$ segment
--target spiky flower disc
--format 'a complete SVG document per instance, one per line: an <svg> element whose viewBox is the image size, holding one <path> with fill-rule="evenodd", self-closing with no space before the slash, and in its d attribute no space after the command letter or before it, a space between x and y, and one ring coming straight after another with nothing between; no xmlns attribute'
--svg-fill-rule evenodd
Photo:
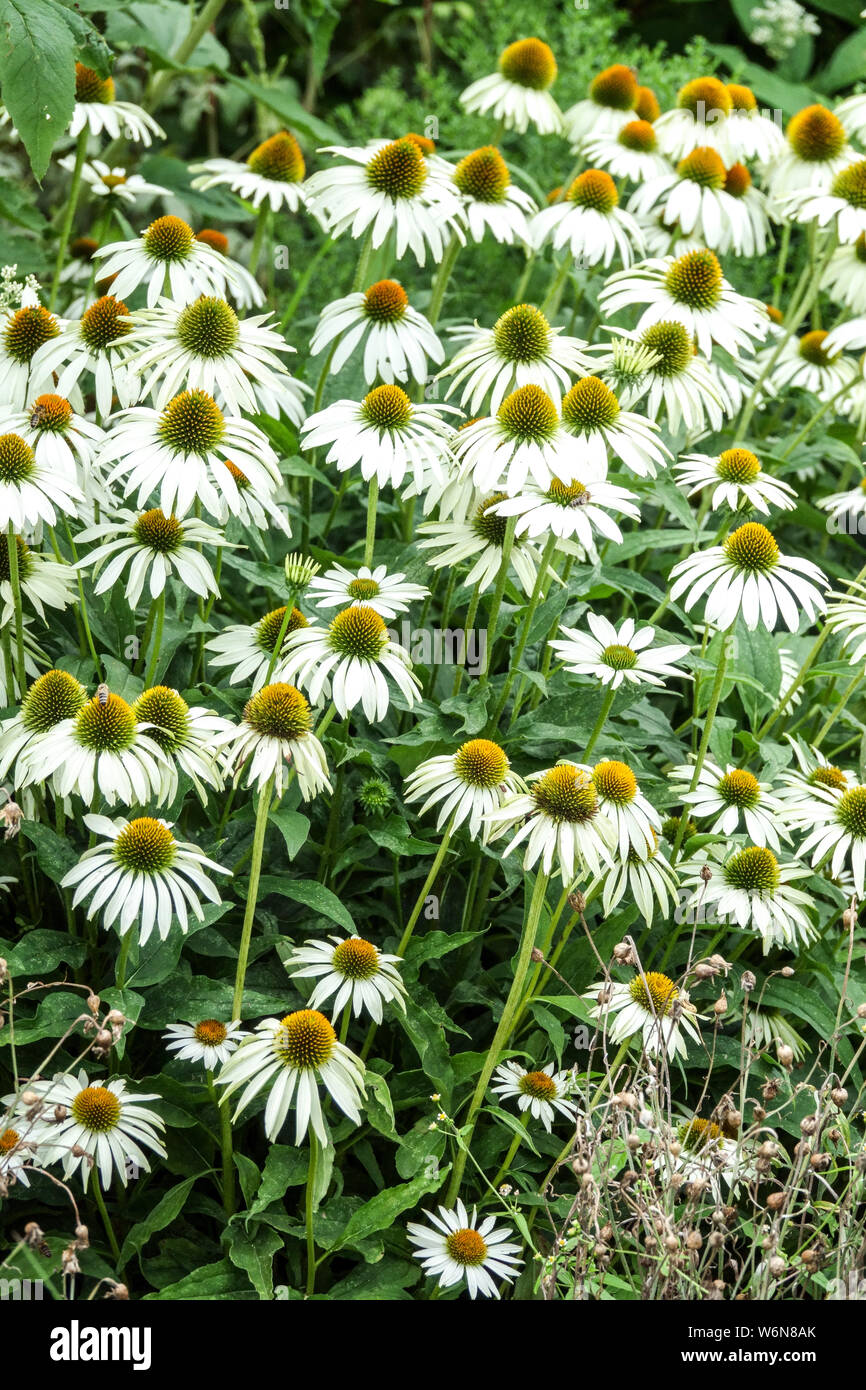
<svg viewBox="0 0 866 1390"><path fill-rule="evenodd" d="M155 686L142 693L135 702L133 709L137 720L150 726L147 730L148 735L165 753L170 753L184 741L189 729L189 706L176 690L165 686Z"/></svg>
<svg viewBox="0 0 866 1390"><path fill-rule="evenodd" d="M533 305L519 304L508 310L497 320L493 330L494 345L499 355L506 361L525 364L543 360L548 352L552 338L550 325L544 314Z"/></svg>
<svg viewBox="0 0 866 1390"><path fill-rule="evenodd" d="M454 769L459 778L470 785L482 788L495 788L501 784L509 769L509 762L504 752L498 744L490 740L482 738L471 740L463 744L455 756Z"/></svg>
<svg viewBox="0 0 866 1390"><path fill-rule="evenodd" d="M423 156L415 143L408 139L404 138L386 145L373 156L366 167L366 178L372 188L395 199L414 198L421 192L427 179L427 167Z"/></svg>
<svg viewBox="0 0 866 1390"><path fill-rule="evenodd" d="M243 718L258 734L280 740L296 740L309 733L312 727L312 716L307 699L293 686L284 682L276 682L263 688L248 701L244 709Z"/></svg>
<svg viewBox="0 0 866 1390"><path fill-rule="evenodd" d="M582 824L592 820L598 812L598 799L592 778L583 770L569 764L562 764L550 769L532 784L531 795L538 809L555 821Z"/></svg>
<svg viewBox="0 0 866 1390"><path fill-rule="evenodd" d="M21 716L26 727L33 733L44 733L63 720L75 718L82 708L87 698L85 688L67 671L53 669L41 676L31 685L23 702Z"/></svg>
<svg viewBox="0 0 866 1390"><path fill-rule="evenodd" d="M661 1018L671 1014L679 997L679 990L670 978L659 972L647 972L642 976L637 974L629 984L629 992L632 1000L647 1012Z"/></svg>
<svg viewBox="0 0 866 1390"><path fill-rule="evenodd" d="M779 560L779 549L774 537L768 529L759 523L747 522L730 534L724 542L724 549L729 559L741 569L747 571L765 573L772 569Z"/></svg>
<svg viewBox="0 0 866 1390"><path fill-rule="evenodd" d="M592 80L589 91L590 99L599 105L626 112L634 108L638 93L638 83L633 69L617 63L605 69Z"/></svg>
<svg viewBox="0 0 866 1390"><path fill-rule="evenodd" d="M171 831L163 821L149 817L142 817L132 821L122 830L113 843L112 854L116 863L134 874L158 875L169 869L174 861L176 853L176 843Z"/></svg>
<svg viewBox="0 0 866 1390"><path fill-rule="evenodd" d="M478 201L488 203L497 203L503 200L511 181L509 171L499 151L493 146L485 146L462 158L455 168L454 180L461 193Z"/></svg>
<svg viewBox="0 0 866 1390"><path fill-rule="evenodd" d="M296 183L303 181L305 170L305 163L298 142L292 134L284 130L270 137L256 147L248 157L247 164L252 171L269 180L277 182Z"/></svg>
<svg viewBox="0 0 866 1390"><path fill-rule="evenodd" d="M773 852L766 847L752 846L738 851L726 863L723 870L725 879L729 886L740 891L759 894L773 894L780 881L780 872L778 862Z"/></svg>
<svg viewBox="0 0 866 1390"><path fill-rule="evenodd" d="M129 311L125 303L111 294L100 296L82 315L79 327L81 338L93 353L103 352L113 342L131 332L131 325L128 321Z"/></svg>
<svg viewBox="0 0 866 1390"><path fill-rule="evenodd" d="M40 305L28 305L17 310L8 317L3 335L3 341L6 353L18 364L25 365L29 363L38 349L52 339L58 336L60 330L56 319L47 309Z"/></svg>
<svg viewBox="0 0 866 1390"><path fill-rule="evenodd" d="M723 278L720 263L712 250L697 249L686 253L673 262L666 274L665 281L667 289L673 299L693 310L707 310L713 308L721 296Z"/></svg>
<svg viewBox="0 0 866 1390"><path fill-rule="evenodd" d="M507 46L499 57L499 70L506 79L521 86L540 91L547 90L553 83L557 74L557 66L552 49L544 42L534 37L517 41Z"/></svg>
<svg viewBox="0 0 866 1390"><path fill-rule="evenodd" d="M825 162L837 158L846 146L846 136L844 127L839 119L825 107L819 104L814 104L803 109L791 118L786 133L791 147L800 160L809 163Z"/></svg>

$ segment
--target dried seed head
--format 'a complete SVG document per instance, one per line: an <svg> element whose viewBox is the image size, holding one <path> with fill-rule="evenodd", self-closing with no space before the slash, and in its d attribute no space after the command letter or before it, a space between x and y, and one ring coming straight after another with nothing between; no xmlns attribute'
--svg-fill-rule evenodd
<svg viewBox="0 0 866 1390"><path fill-rule="evenodd" d="M777 1154L777 1145L772 1141L765 1141L759 1148L758 1153L761 1158L772 1159Z"/></svg>
<svg viewBox="0 0 866 1390"><path fill-rule="evenodd" d="M723 991L713 1005L713 1010L716 1015L720 1017L726 1013L728 1008L728 1002L726 996Z"/></svg>
<svg viewBox="0 0 866 1390"><path fill-rule="evenodd" d="M866 1017L866 1003L861 1003L857 1009L857 1016L862 1019Z"/></svg>
<svg viewBox="0 0 866 1390"><path fill-rule="evenodd" d="M767 1209L772 1212L776 1213L781 1212L785 1208L787 1201L787 1194L783 1192L775 1192L768 1195L766 1201Z"/></svg>
<svg viewBox="0 0 866 1390"><path fill-rule="evenodd" d="M752 972L747 970L743 974L741 978L741 987L744 992L748 993L754 990L757 982L755 976Z"/></svg>
<svg viewBox="0 0 866 1390"><path fill-rule="evenodd" d="M706 962L700 962L694 968L694 974L696 978L701 981L714 978L717 972L715 968L710 964Z"/></svg>
<svg viewBox="0 0 866 1390"><path fill-rule="evenodd" d="M700 877L704 883L708 883L712 877L712 872L708 865L704 864L700 871Z"/></svg>
<svg viewBox="0 0 866 1390"><path fill-rule="evenodd" d="M580 914L584 912L586 907L586 898L584 894L578 890L568 895L568 901L569 905L574 912Z"/></svg>
<svg viewBox="0 0 866 1390"><path fill-rule="evenodd" d="M832 1100L835 1105L840 1106L844 1105L848 1098L848 1092L846 1088L840 1086L834 1088L830 1094Z"/></svg>
<svg viewBox="0 0 866 1390"><path fill-rule="evenodd" d="M703 1239L700 1233L696 1230L688 1233L685 1240L686 1248L692 1251L699 1251L703 1246Z"/></svg>
<svg viewBox="0 0 866 1390"><path fill-rule="evenodd" d="M768 1101L774 1100L777 1095L780 1087L780 1081L776 1078L769 1078L762 1088L762 1098Z"/></svg>
<svg viewBox="0 0 866 1390"><path fill-rule="evenodd" d="M818 1127L818 1122L814 1116L807 1116L801 1121L800 1126L801 1133L808 1136L814 1135Z"/></svg>
<svg viewBox="0 0 866 1390"><path fill-rule="evenodd" d="M788 1070L792 1068L794 1060L794 1055L793 1050L788 1044L777 1044L777 1057L781 1066Z"/></svg>
<svg viewBox="0 0 866 1390"><path fill-rule="evenodd" d="M780 972L781 975L785 978L790 978L794 976L795 972L793 968L789 966L784 966Z"/></svg>
<svg viewBox="0 0 866 1390"><path fill-rule="evenodd" d="M613 956L617 964L637 966L638 962L634 949L630 942L620 942L615 945L613 952Z"/></svg>
<svg viewBox="0 0 866 1390"><path fill-rule="evenodd" d="M768 1267L769 1271L774 1278L779 1278L785 1273L786 1267L786 1261L781 1257L777 1255L772 1257L768 1262Z"/></svg>

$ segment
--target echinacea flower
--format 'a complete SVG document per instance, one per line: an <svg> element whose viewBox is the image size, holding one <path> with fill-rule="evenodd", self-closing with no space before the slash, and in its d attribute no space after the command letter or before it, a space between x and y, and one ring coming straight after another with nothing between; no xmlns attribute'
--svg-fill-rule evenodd
<svg viewBox="0 0 866 1390"><path fill-rule="evenodd" d="M203 545L221 547L227 545L222 533L193 516L180 521L173 515L166 516L158 507L139 514L125 509L118 510L113 520L101 521L78 532L76 538L77 546L99 541L95 548L77 561L78 568L93 570L94 593L98 595L114 588L129 566L124 592L131 609L135 609L146 584L150 599L155 599L162 593L170 576L174 575L193 592L205 598L218 590L211 566L200 550Z"/></svg>
<svg viewBox="0 0 866 1390"><path fill-rule="evenodd" d="M153 184L137 173L128 173L124 167L118 166L113 167L96 158L85 162L82 168L82 179L92 197L105 200L108 205L113 203L133 205L140 199L146 200L155 196L170 196L170 190L158 184ZM71 155L58 160L59 165L70 172L74 171L75 157Z"/></svg>
<svg viewBox="0 0 866 1390"><path fill-rule="evenodd" d="M815 783L813 787L808 825L814 827L801 844L798 853L803 859L811 852L811 863L815 868L828 859L832 876L837 877L846 865L851 869L857 896L862 899L866 885L866 786L857 784L843 790Z"/></svg>
<svg viewBox="0 0 866 1390"><path fill-rule="evenodd" d="M581 458L580 441L565 428L553 400L539 385L526 385L516 389L502 402L495 416L482 418L460 430L452 442L452 450L464 476L470 477L479 489L503 488L510 497L519 493L530 477L540 489L548 489L555 478L568 483L577 479Z"/></svg>
<svg viewBox="0 0 866 1390"><path fill-rule="evenodd" d="M674 768L671 774L673 789L695 819L711 818L710 832L729 838L742 827L757 846L769 846L778 853L780 847L780 836L787 841L791 838L781 821L782 805L772 794L770 784L760 782L749 770L728 765L723 769L709 759L705 759L696 787L691 787L693 768L688 764Z"/></svg>
<svg viewBox="0 0 866 1390"><path fill-rule="evenodd" d="M429 592L424 586L408 582L402 572L389 575L384 564L373 569L364 565L356 570L349 570L338 562L320 576L312 578L309 585L310 601L320 609L350 606L363 606L371 608L385 619L394 619L398 613L408 611L409 605L426 597Z"/></svg>
<svg viewBox="0 0 866 1390"><path fill-rule="evenodd" d="M658 424L636 413L623 409L615 393L597 376L585 376L574 384L564 397L561 408L563 428L579 442L581 459L581 480L587 480L586 467L600 478L606 475L610 455L618 457L630 471L641 477L654 476L658 467L663 467L671 455L660 439Z"/></svg>
<svg viewBox="0 0 866 1390"><path fill-rule="evenodd" d="M536 484L527 484L518 496L497 503L490 509L496 516L517 516L516 535L526 534L533 539L551 534L563 539L575 539L590 556L596 553L595 532L617 544L622 543L622 532L610 513L618 513L639 521L640 513L635 496L626 489L609 483L602 477L590 476L593 470L587 469L583 481L566 484L556 477L545 490Z"/></svg>
<svg viewBox="0 0 866 1390"><path fill-rule="evenodd" d="M263 295L252 276L240 265L196 237L190 225L178 216L168 215L156 219L135 239L113 242L98 248L93 257L100 262L97 275L101 279L113 278L111 286L113 296L123 299L145 284L147 307L151 309L164 294L183 305L200 295L222 296L228 291L249 296L256 305L263 303Z"/></svg>
<svg viewBox="0 0 866 1390"><path fill-rule="evenodd" d="M651 626L638 626L634 619L625 619L617 628L604 616L590 612L585 615L590 634L564 626L559 629L562 637L551 640L550 644L558 660L564 663L565 669L575 674L591 676L615 691L624 683L643 684L664 688L664 677L692 678L676 665L692 650L687 644L671 643L656 647L652 646L657 631Z"/></svg>
<svg viewBox="0 0 866 1390"><path fill-rule="evenodd" d="M499 1298L499 1291L494 1276L507 1282L514 1281L522 1261L518 1258L521 1246L512 1240L513 1232L510 1227L497 1225L495 1215L488 1215L479 1222L476 1209L470 1216L459 1198L453 1210L439 1205L438 1214L426 1213L431 1226L409 1221L407 1228L409 1241L415 1248L413 1254L421 1263L426 1274L438 1278L438 1288L450 1288L464 1280L472 1300L478 1295Z"/></svg>
<svg viewBox="0 0 866 1390"><path fill-rule="evenodd" d="M730 851L729 845L713 845L681 869L683 888L692 890L689 905L714 921L729 923L761 933L765 955L774 947L793 947L807 944L815 937L815 928L804 910L814 903L812 897L793 885L810 874L809 869L796 862L780 863L773 851L764 844L752 845Z"/></svg>
<svg viewBox="0 0 866 1390"><path fill-rule="evenodd" d="M123 339L131 330L129 311L125 303L113 294L107 294L94 301L78 318L65 322L58 334L49 336L37 351L33 365L42 373L57 373L56 394L62 398L68 397L77 388L88 389L86 378L92 378L98 412L103 418L110 413L115 394L121 408L126 408L138 401L140 384L137 374L128 366L123 348Z"/></svg>
<svg viewBox="0 0 866 1390"><path fill-rule="evenodd" d="M513 184L509 170L499 151L493 146L485 146L463 157L454 168L454 183L462 199L461 219L475 243L480 243L488 231L501 244L530 244L530 226L527 219L536 211L536 204L530 195Z"/></svg>
<svg viewBox="0 0 866 1390"><path fill-rule="evenodd" d="M503 859L526 841L523 868L530 871L540 859L542 871L547 875L558 865L563 883L567 886L584 867L597 876L602 865L610 863L617 836L616 826L602 810L598 793L590 773L574 763L563 761L552 768L529 775L528 788L505 799L499 808L484 817L491 827L491 840L516 827L516 831L503 853Z"/></svg>
<svg viewBox="0 0 866 1390"><path fill-rule="evenodd" d="M537 248L549 241L555 251L567 248L571 256L582 265L608 267L617 255L624 266L630 266L635 258L644 252L643 235L631 212L619 206L619 192L611 175L602 169L588 169L577 176L561 198L535 215L531 225L532 237Z"/></svg>
<svg viewBox="0 0 866 1390"><path fill-rule="evenodd" d="M16 766L19 756L31 746L36 744L61 723L74 719L86 703L87 695L85 688L74 676L64 670L52 669L37 677L24 695L19 713L0 725L0 782L10 773L14 784L23 783L25 768Z"/></svg>
<svg viewBox="0 0 866 1390"><path fill-rule="evenodd" d="M468 821L468 830L471 838L480 838L484 845L489 838L490 828L484 816L502 806L504 799L525 789L522 779L512 771L508 757L498 744L488 739L476 738L466 742L453 754L439 755L426 759L407 776L403 796L407 804L423 799L418 815L423 815L433 806L438 807L437 829L450 822L453 830Z"/></svg>
<svg viewBox="0 0 866 1390"><path fill-rule="evenodd" d="M477 325L454 330L452 336L466 342L439 374L439 378L451 377L446 400L461 386L461 404L473 415L477 415L489 396L488 409L495 414L507 395L525 385L539 386L551 398L562 395L575 377L589 371L589 360L584 354L585 342L563 334L560 329L552 327L541 310L530 304L518 304L507 310L491 329L480 330Z"/></svg>
<svg viewBox="0 0 866 1390"><path fill-rule="evenodd" d="M124 936L136 923L140 945L147 942L155 928L161 940L165 940L175 920L184 934L188 929L190 912L197 921L205 920L200 898L219 905L219 892L204 870L225 874L232 872L202 854L194 845L176 838L168 821L145 816L129 821L124 818L111 819L101 815L86 815L83 819L89 830L107 842L86 849L79 862L64 876L61 886L74 889L73 908L90 898L85 914L91 919L101 914L102 925L106 930L116 922L119 935Z"/></svg>
<svg viewBox="0 0 866 1390"><path fill-rule="evenodd" d="M41 350L59 337L66 324L39 303L35 293L26 292L24 303L19 307L8 307L0 311L0 404L14 411L23 411L28 401L41 393L54 389L50 369Z"/></svg>
<svg viewBox="0 0 866 1390"><path fill-rule="evenodd" d="M242 721L225 753L225 769L237 775L245 769L248 786L255 785L260 792L272 778L278 797L287 784L290 770L296 771L302 799L309 800L324 788L331 790L324 748L313 732L313 719L308 700L293 686L279 679L257 691L245 705Z"/></svg>
<svg viewBox="0 0 866 1390"><path fill-rule="evenodd" d="M512 42L501 53L498 62L498 71L475 81L461 93L459 100L465 111L482 115L489 113L493 121L501 121L506 129L524 134L532 124L540 134L555 134L561 130L562 115L549 90L557 76L557 64L551 48L539 38L531 37Z"/></svg>
<svg viewBox="0 0 866 1390"><path fill-rule="evenodd" d="M595 135L584 142L584 154L591 164L609 172L615 178L624 179L639 184L667 173L669 169L668 162L658 149L658 139L651 121L636 118L633 111L630 118L616 134Z"/></svg>
<svg viewBox="0 0 866 1390"><path fill-rule="evenodd" d="M362 401L340 400L308 417L302 428L303 446L307 450L328 446L326 461L342 472L359 465L365 482L376 476L380 486L399 488L409 476L413 479L417 490L422 490L431 477L440 478L450 453L451 430L443 418L444 413L460 413L451 407L412 402L405 390L394 384L382 384L372 389Z"/></svg>
<svg viewBox="0 0 866 1390"><path fill-rule="evenodd" d="M323 1146L330 1139L319 1096L319 1084L323 1084L336 1106L356 1125L361 1123L360 1107L364 1096L364 1062L339 1041L329 1020L317 1010L304 1009L286 1015L283 1019L265 1018L225 1064L216 1082L225 1088L222 1095L225 1101L242 1088L234 1119L266 1088L269 1092L264 1114L265 1136L274 1143L293 1103L296 1112L295 1143L300 1145L310 1125Z"/></svg>
<svg viewBox="0 0 866 1390"><path fill-rule="evenodd" d="M59 1073L49 1080L31 1080L27 1087L38 1095L43 1108L29 1136L38 1145L41 1163L61 1163L67 1180L80 1169L87 1189L93 1169L101 1189L108 1190L115 1174L125 1188L128 1179L127 1167L130 1163L140 1170L151 1171L146 1149L165 1159L166 1153L161 1137L165 1124L160 1115L144 1103L160 1099L156 1094L130 1092L126 1079L119 1077L106 1078L104 1082L89 1080L83 1068L77 1074Z"/></svg>
<svg viewBox="0 0 866 1390"><path fill-rule="evenodd" d="M679 881L677 873L653 838L654 845L645 856L633 847L624 858L605 870L602 875L589 886L590 892L600 884L602 889L602 905L605 916L609 915L628 893L638 908L648 927L652 925L656 905L663 919L667 920L677 904Z"/></svg>
<svg viewBox="0 0 866 1390"><path fill-rule="evenodd" d="M866 585L853 580L844 592L831 592L828 596L828 604L826 618L827 627L833 632L846 634L842 643L842 651L847 650L847 658L851 664L858 664L866 653Z"/></svg>
<svg viewBox="0 0 866 1390"><path fill-rule="evenodd" d="M771 115L759 110L755 95L749 87L739 83L727 83L727 90L733 106L725 126L725 136L729 155L735 161L754 161L763 166L769 166L784 153L786 136Z"/></svg>
<svg viewBox="0 0 866 1390"><path fill-rule="evenodd" d="M678 161L674 170L646 181L631 196L628 209L639 217L648 218L656 212L665 224L687 236L695 235L705 247L716 249L728 244L739 254L743 254L743 247L754 243L750 221L742 203L726 191L726 167L717 150L707 146L698 146Z"/></svg>
<svg viewBox="0 0 866 1390"><path fill-rule="evenodd" d="M463 587L479 585L479 592L484 592L494 584L502 566L508 523L508 519L498 513L498 507L507 500L506 492L495 492L477 502L471 514L465 521L451 520L423 523L419 528L418 550L433 553L427 561L433 569L451 568L469 560L472 564L463 582ZM508 561L527 597L533 592L542 555L538 547L524 537L515 534Z"/></svg>
<svg viewBox="0 0 866 1390"><path fill-rule="evenodd" d="M730 152L730 118L733 111L733 97L727 86L714 76L707 75L690 80L679 91L675 107L658 118L654 124L661 149L671 160L679 160L697 147L709 147L719 152L726 159Z"/></svg>
<svg viewBox="0 0 866 1390"><path fill-rule="evenodd" d="M108 804L143 805L159 797L163 779L165 756L136 717L132 708L123 698L101 686L96 695L84 704L73 717L68 717L51 727L39 741L29 744L23 754L27 782L50 778L56 795L62 797L76 795L91 805L97 789Z"/></svg>
<svg viewBox="0 0 866 1390"><path fill-rule="evenodd" d="M683 602L687 612L705 597L704 620L722 629L729 629L740 615L749 630L754 631L759 623L772 632L779 616L791 632L797 631L805 614L810 624L826 607L822 591L828 587L827 579L818 565L806 559L782 554L772 533L760 523L747 522L730 532L723 543L695 553L674 566L671 572L671 598L675 600L684 594Z"/></svg>
<svg viewBox="0 0 866 1390"><path fill-rule="evenodd" d="M789 122L785 132L787 145L783 152L774 156L769 166L769 192L774 200L802 189L815 192L828 190L839 173L856 159L856 153L849 143L845 127L838 116L820 104L813 104L796 113Z"/></svg>
<svg viewBox="0 0 866 1390"><path fill-rule="evenodd" d="M237 732L231 721L200 705L189 706L176 690L162 684L145 690L134 702L133 711L151 739L165 753L163 799L166 804L172 802L177 794L178 768L189 777L204 805L208 802L204 784L217 790L223 786L222 768L219 761L221 749Z"/></svg>
<svg viewBox="0 0 866 1390"><path fill-rule="evenodd" d="M655 850L662 822L658 813L640 791L637 779L632 769L621 760L602 760L592 768L586 767L585 771L591 775L601 810L616 828L619 859L625 859L632 850L645 858Z"/></svg>
<svg viewBox="0 0 866 1390"><path fill-rule="evenodd" d="M857 315L866 314L866 233L861 233L852 244L837 247L833 252L822 274L821 286L835 303Z"/></svg>
<svg viewBox="0 0 866 1390"><path fill-rule="evenodd" d="M591 82L587 98L579 101L565 112L563 118L564 132L574 149L584 151L590 140L617 134L634 117L639 90L637 79L631 68L621 64L614 64L596 75Z"/></svg>
<svg viewBox="0 0 866 1390"><path fill-rule="evenodd" d="M326 305L319 317L310 346L311 355L315 356L334 344L330 361L330 374L337 373L363 344L362 361L365 381L371 386L376 380L405 382L408 378L421 383L429 380L428 360L437 365L443 360L444 349L429 320L411 305L405 289L395 280L383 280L370 285L366 291L355 291Z"/></svg>
<svg viewBox="0 0 866 1390"><path fill-rule="evenodd" d="M553 1063L541 1068L527 1071L513 1060L496 1067L491 1083L491 1090L502 1100L516 1099L519 1110L542 1122L545 1130L549 1133L557 1113L572 1121L577 1113L577 1105L568 1098L573 1084L573 1074L568 1071L555 1071Z"/></svg>
<svg viewBox="0 0 866 1390"><path fill-rule="evenodd" d="M94 70L77 61L75 68L75 101L68 134L75 139L85 128L93 135L105 134L113 141L124 139L150 146L154 136L165 139L165 133L149 113L136 104L116 100L114 79L109 76L102 77Z"/></svg>
<svg viewBox="0 0 866 1390"><path fill-rule="evenodd" d="M716 510L724 503L735 513L744 501L760 513L769 514L771 506L788 511L796 505L796 492L788 483L765 472L757 456L749 450L740 447L724 450L720 455L713 457L703 454L686 454L681 456L674 469L678 482L690 497L706 489L710 499L710 510Z"/></svg>
<svg viewBox="0 0 866 1390"><path fill-rule="evenodd" d="M213 187L226 186L257 208L267 204L274 213L284 209L294 213L305 204L304 186L305 162L297 141L290 132L283 130L269 137L255 148L244 163L234 160L215 157L190 165L190 172L197 175L192 181L192 188L207 190Z"/></svg>
<svg viewBox="0 0 866 1390"><path fill-rule="evenodd" d="M0 1180L8 1187L18 1182L29 1188L28 1166L38 1162L38 1147L33 1140L11 1127L0 1128ZM22 1124L22 1130L26 1133L28 1127Z"/></svg>
<svg viewBox="0 0 866 1390"><path fill-rule="evenodd" d="M628 983L610 981L594 986L583 996L592 1003L591 1017L606 1028L612 1041L619 1044L640 1033L642 1045L648 1056L668 1055L674 1057L686 1055L686 1043L683 1036L696 1043L700 1042L700 1033L695 1021L700 1018L686 991L681 989L666 975L653 971L635 974Z"/></svg>
<svg viewBox="0 0 866 1390"><path fill-rule="evenodd" d="M175 1054L177 1060L191 1062L202 1062L207 1071L213 1071L217 1065L226 1063L248 1033L240 1027L239 1019L226 1023L216 1019L205 1019L194 1024L178 1023L169 1025L163 1037L168 1052Z"/></svg>
<svg viewBox="0 0 866 1390"><path fill-rule="evenodd" d="M843 356L841 344L831 338L827 330L811 329L800 337L790 337L776 358L765 381L765 389L771 394L794 388L810 391L819 401L828 402L845 388L853 385L858 376L858 368L856 358Z"/></svg>
<svg viewBox="0 0 866 1390"><path fill-rule="evenodd" d="M32 606L42 619L46 621L45 606L61 611L79 600L74 584L74 571L71 566L55 560L53 555L41 554L26 544L20 535L0 534L0 599L2 603L1 624L11 623L15 605L11 580L10 547L14 543L17 561L18 588L23 602Z"/></svg>
<svg viewBox="0 0 866 1390"><path fill-rule="evenodd" d="M365 605L346 608L336 615L327 628L311 625L296 631L286 642L277 669L278 679L295 679L306 689L313 705L329 695L341 716L345 717L360 704L368 720L381 721L386 715L392 698L388 678L393 681L410 708L420 699L420 684L413 672L409 653L399 644L390 639L383 618L373 609Z"/></svg>
<svg viewBox="0 0 866 1390"><path fill-rule="evenodd" d="M293 608L287 616L287 606L282 606L268 613L252 625L230 625L206 643L206 650L215 654L208 659L214 667L232 667L229 685L241 684L249 685L254 694L264 683L269 672L275 665L280 653L276 649L282 631L284 640L300 628L308 626L307 620L298 608Z"/></svg>
<svg viewBox="0 0 866 1390"><path fill-rule="evenodd" d="M291 979L314 978L317 982L307 1003L309 1008L318 1009L328 1003L334 1019L349 1005L356 1018L367 1012L376 1024L383 1021L383 1004L393 1002L405 1012L404 995L406 991L397 968L400 957L380 952L373 943L356 935L346 937L332 936L327 940L307 940L303 946L297 946L285 964Z"/></svg>
<svg viewBox="0 0 866 1390"><path fill-rule="evenodd" d="M619 329L609 348L602 346L596 368L618 393L624 406L631 407L646 398L646 415L654 422L665 414L671 432L676 433L683 427L690 435L701 436L709 427L718 430L732 411L711 371L711 365L697 354L692 334L682 323L672 319L651 323L639 333Z"/></svg>
<svg viewBox="0 0 866 1390"><path fill-rule="evenodd" d="M7 530L11 526L17 532L36 527L42 521L53 527L61 515L77 516L78 506L84 499L75 481L52 468L48 462L38 460L31 446L17 433L0 434L0 529Z"/></svg>

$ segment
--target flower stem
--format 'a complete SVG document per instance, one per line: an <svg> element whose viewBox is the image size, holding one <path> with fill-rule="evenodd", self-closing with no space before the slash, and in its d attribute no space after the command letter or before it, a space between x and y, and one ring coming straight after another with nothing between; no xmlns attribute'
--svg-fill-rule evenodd
<svg viewBox="0 0 866 1390"><path fill-rule="evenodd" d="M26 675L23 630L23 611L18 558L17 537L11 521L8 530L7 546L10 584L14 611L18 683L22 698L26 687ZM14 699L14 689L9 694Z"/></svg>
<svg viewBox="0 0 866 1390"><path fill-rule="evenodd" d="M714 721L721 695L727 662L727 634L724 634L716 674L704 723L702 734L689 791L693 792L698 784L708 749ZM671 854L670 861L672 866L676 863L685 834L688 817L684 806Z"/></svg>
<svg viewBox="0 0 866 1390"><path fill-rule="evenodd" d="M379 484L378 477L375 473L370 479L368 493L364 561L365 566L370 567L372 563L375 540L376 518L379 495Z"/></svg>
<svg viewBox="0 0 866 1390"><path fill-rule="evenodd" d="M86 156L89 129L86 123L78 137L75 158L70 185L67 192L63 218L60 229L58 251L48 303L49 310L53 311L56 303L63 267L68 246L69 236L75 214L80 191L82 172Z"/></svg>
<svg viewBox="0 0 866 1390"><path fill-rule="evenodd" d="M530 1117L530 1113L527 1109L521 1117L522 1130L515 1134L501 1166L496 1175L492 1180L491 1185L494 1189L498 1188L510 1168L512 1162L525 1136Z"/></svg>
<svg viewBox="0 0 866 1390"><path fill-rule="evenodd" d="M603 730L615 699L616 691L611 687L606 693L598 718L584 750L584 758L587 760Z"/></svg>
<svg viewBox="0 0 866 1390"><path fill-rule="evenodd" d="M221 1101L216 1093L212 1071L207 1071L208 1091L217 1110L220 1126L220 1143L222 1159L222 1201L227 1217L231 1217L235 1210L235 1173L233 1157L233 1140L231 1124L230 1105L228 1101Z"/></svg>
<svg viewBox="0 0 866 1390"><path fill-rule="evenodd" d="M319 1141L312 1126L309 1131L310 1149L305 1198L305 1217L307 1260L306 1297L310 1297L314 1291L316 1267L313 1225L315 1186L318 1162Z"/></svg>
<svg viewBox="0 0 866 1390"><path fill-rule="evenodd" d="M237 965L231 1017L239 1019L243 1016L242 1010L244 986L257 899L267 822L274 779L272 774L260 790L256 814L247 898Z"/></svg>
<svg viewBox="0 0 866 1390"><path fill-rule="evenodd" d="M248 268L251 274L255 276L261 257L262 247L269 220L270 207L266 200L259 209L253 240Z"/></svg>
<svg viewBox="0 0 866 1390"><path fill-rule="evenodd" d="M447 287L462 245L455 234L446 250L433 282L430 301L427 312L427 319L434 328L437 324L441 311Z"/></svg>
<svg viewBox="0 0 866 1390"><path fill-rule="evenodd" d="M533 618L543 592L546 573L556 547L556 536L552 534L547 541L538 569L536 579L524 618L519 639L510 656L509 668L503 690L491 721L493 728L497 727L504 710L529 638Z"/></svg>
<svg viewBox="0 0 866 1390"><path fill-rule="evenodd" d="M156 673L160 652L164 624L166 601L165 588L157 599L155 627L152 646L152 650L145 678L145 688L150 688L153 684Z"/></svg>
<svg viewBox="0 0 866 1390"><path fill-rule="evenodd" d="M850 697L863 678L863 670L857 670L848 685L842 693L835 707L819 730L812 742L814 747L818 748L836 720L843 711Z"/></svg>
<svg viewBox="0 0 866 1390"><path fill-rule="evenodd" d="M117 1267L120 1263L120 1248L105 1203L97 1170L95 1167L92 1171L92 1186L97 1206Z"/></svg>

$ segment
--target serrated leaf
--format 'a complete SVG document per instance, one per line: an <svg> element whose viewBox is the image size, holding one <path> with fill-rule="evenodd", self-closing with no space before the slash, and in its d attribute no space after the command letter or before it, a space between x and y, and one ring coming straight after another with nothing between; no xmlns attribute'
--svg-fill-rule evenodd
<svg viewBox="0 0 866 1390"><path fill-rule="evenodd" d="M40 180L47 170L53 145L70 123L74 107L74 68L76 45L71 28L64 22L59 22L54 7L41 0L0 0L0 95L25 146L35 177Z"/></svg>

